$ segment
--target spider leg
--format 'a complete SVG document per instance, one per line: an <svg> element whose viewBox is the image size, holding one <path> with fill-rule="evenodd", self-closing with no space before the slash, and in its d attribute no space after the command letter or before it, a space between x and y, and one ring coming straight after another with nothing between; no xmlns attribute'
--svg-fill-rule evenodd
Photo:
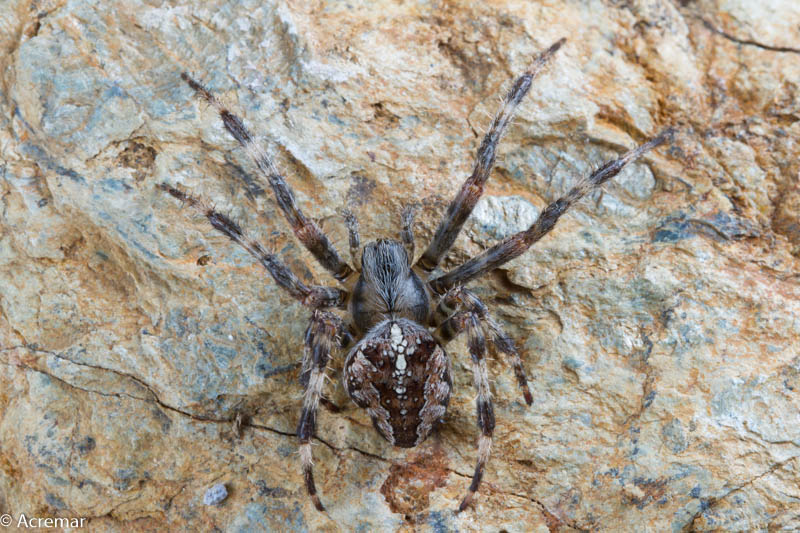
<svg viewBox="0 0 800 533"><path fill-rule="evenodd" d="M520 255L552 229L558 220L567 210L584 196L614 177L629 163L635 160L649 150L665 142L672 134L672 129L667 129L660 134L615 160L609 161L586 178L581 179L567 194L549 205L543 210L538 218L529 228L508 237L501 242L452 270L429 280L429 285L436 294L443 294L452 287L464 284L471 280L495 269Z"/></svg>
<svg viewBox="0 0 800 533"><path fill-rule="evenodd" d="M269 155L255 141L240 119L223 106L221 102L202 85L190 77L185 72L180 76L195 92L198 96L213 106L219 114L227 130L242 146L254 162L262 175L269 183L275 195L277 202L297 237L319 262L326 269L339 281L343 281L352 273L352 269L339 257L338 253L327 237L314 222L306 217L297 204L292 190L278 171Z"/></svg>
<svg viewBox="0 0 800 533"><path fill-rule="evenodd" d="M478 150L473 171L449 206L445 216L439 225L431 242L417 263L426 272L433 271L455 241L463 225L469 216L483 192L484 187L495 161L497 144L504 133L519 104L530 89L533 79L541 72L551 56L562 46L566 39L562 38L537 56L524 74L517 79L505 97L498 112L494 118Z"/></svg>
<svg viewBox="0 0 800 533"><path fill-rule="evenodd" d="M297 435L304 479L307 491L318 511L325 511L317 493L312 470L313 462L311 446L311 440L314 436L316 427L316 417L319 404L322 400L325 372L332 350L342 345L341 334L343 327L341 319L329 312L315 309L305 334L303 363L300 380L305 388L303 408L297 429Z"/></svg>
<svg viewBox="0 0 800 533"><path fill-rule="evenodd" d="M360 244L359 225L358 220L352 212L348 210L344 210L343 215L348 230L349 240L350 255L353 268L359 273L361 270Z"/></svg>
<svg viewBox="0 0 800 533"><path fill-rule="evenodd" d="M417 212L418 206L414 204L405 206L402 212L402 223L401 238L408 256L409 264L413 264L414 259L415 245L413 231L413 225Z"/></svg>
<svg viewBox="0 0 800 533"><path fill-rule="evenodd" d="M295 298L305 305L313 308L330 307L344 307L347 299L347 292L338 288L306 285L274 254L248 235L238 224L200 199L166 184L160 184L158 187L191 207L206 217L213 227L244 248L264 266L278 285L284 289Z"/></svg>
<svg viewBox="0 0 800 533"><path fill-rule="evenodd" d="M443 322L433 335L445 344L454 338L463 331L467 331L468 339L468 345L473 364L473 373L474 385L477 392L476 403L477 423L481 433L478 440L478 455L472 480L467 493L458 508L457 513L465 510L472 502L481 482L486 464L491 451L493 431L495 427L495 417L488 377L488 373L485 359L486 347L485 337L477 314L470 310L464 310L455 314Z"/></svg>
<svg viewBox="0 0 800 533"><path fill-rule="evenodd" d="M532 405L533 401L525 371L521 359L512 339L505 332L490 314L486 305L471 291L462 287L457 287L447 292L442 298L432 317L432 326L439 326L451 315L460 309L465 308L473 312L487 329L490 335L491 345L495 351L502 353L509 358L514 371L518 386L523 395L527 405Z"/></svg>

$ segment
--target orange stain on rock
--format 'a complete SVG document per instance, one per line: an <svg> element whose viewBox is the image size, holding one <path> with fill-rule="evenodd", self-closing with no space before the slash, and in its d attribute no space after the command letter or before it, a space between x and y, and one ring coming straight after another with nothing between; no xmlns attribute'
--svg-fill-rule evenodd
<svg viewBox="0 0 800 533"><path fill-rule="evenodd" d="M396 464L391 467L389 475L381 488L381 492L393 512L405 515L407 520L414 522L417 515L429 507L429 498L431 492L446 485L449 473L445 454L438 445L429 450L420 451L409 458L409 462L404 464Z"/></svg>

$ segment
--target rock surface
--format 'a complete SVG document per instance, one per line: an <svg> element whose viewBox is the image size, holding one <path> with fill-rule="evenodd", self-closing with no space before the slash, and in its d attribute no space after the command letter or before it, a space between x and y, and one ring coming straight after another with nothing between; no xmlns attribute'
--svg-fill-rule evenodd
<svg viewBox="0 0 800 533"><path fill-rule="evenodd" d="M798 530L800 524L800 4L794 0L575 2L315 2L213 1L200 3L27 1L0 1L0 159L0 511L14 515L88 517L95 531L205 530L242 531L633 531ZM497 419L494 450L474 509L455 516L452 511L469 484L477 438L470 370L462 342L451 347L456 389L444 426L416 450L392 449L374 432L365 413L348 401L338 378L343 358L336 358L327 393L342 412L320 414L315 469L328 516L315 511L304 492L293 432L300 412L299 357L308 312L276 287L251 257L154 187L165 180L203 195L274 247L307 280L332 281L296 243L246 156L227 135L212 110L196 102L178 74L191 71L240 114L275 156L306 210L315 215L343 253L348 245L339 210L348 205L359 217L365 239L395 234L403 204L419 201L418 250L424 245L461 180L469 173L480 135L503 92L536 51L565 35L570 41L536 83L505 138L486 195L444 267L454 265L525 224L585 173L670 124L681 128L673 145L650 154L561 220L556 230L526 254L473 286L521 346L536 402L527 409L504 359L491 360ZM204 491L221 482L230 494L219 506L203 506Z"/></svg>

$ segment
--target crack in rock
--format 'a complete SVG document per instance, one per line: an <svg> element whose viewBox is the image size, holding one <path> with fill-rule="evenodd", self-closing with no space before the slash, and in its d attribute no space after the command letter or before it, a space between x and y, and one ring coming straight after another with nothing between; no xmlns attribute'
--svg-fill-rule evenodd
<svg viewBox="0 0 800 533"><path fill-rule="evenodd" d="M711 31L731 41L739 44L757 47L769 51L800 54L800 48L768 45L760 42L748 39L742 39L734 36L718 28L706 19L701 19L705 27Z"/></svg>
<svg viewBox="0 0 800 533"><path fill-rule="evenodd" d="M69 362L73 364L111 373L131 379L148 390L153 398L138 397L127 393L110 393L81 387L53 374L38 368L22 363L17 364L6 361L0 361L0 363L11 367L22 368L48 376L49 378L70 388L88 394L94 394L105 397L128 398L132 400L155 404L162 408L200 423L231 424L235 422L235 417L221 419L195 414L167 404L160 400L151 387L138 377L113 369L76 361L54 352L31 346L16 346L0 350L0 354L16 349L24 349L34 352L43 353ZM545 518L557 521L579 531L585 531L589 530L567 520L550 511L541 501L533 497L520 493L504 491L492 486L491 490L502 495L511 496L527 500L537 505L541 510ZM370 459L393 465L397 462L379 455L369 452L353 446L339 447L322 438L315 436L316 440L338 454L349 451L354 452ZM296 437L296 433L284 431L264 425L247 421L243 421L242 426L265 431L284 437ZM446 471L465 479L471 479L473 474L465 473L445 466ZM113 510L100 516L109 515ZM170 500L174 499L177 493Z"/></svg>

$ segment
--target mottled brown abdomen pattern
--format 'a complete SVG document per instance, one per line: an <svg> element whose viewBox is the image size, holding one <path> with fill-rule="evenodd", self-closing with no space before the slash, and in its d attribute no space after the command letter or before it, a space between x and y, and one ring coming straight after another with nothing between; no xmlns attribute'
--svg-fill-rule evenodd
<svg viewBox="0 0 800 533"><path fill-rule="evenodd" d="M344 365L344 383L349 395L358 406L367 409L378 432L391 443L400 447L412 447L422 442L445 413L452 385L448 358L444 350L425 328L407 319L390 319L377 324L349 353Z"/></svg>

